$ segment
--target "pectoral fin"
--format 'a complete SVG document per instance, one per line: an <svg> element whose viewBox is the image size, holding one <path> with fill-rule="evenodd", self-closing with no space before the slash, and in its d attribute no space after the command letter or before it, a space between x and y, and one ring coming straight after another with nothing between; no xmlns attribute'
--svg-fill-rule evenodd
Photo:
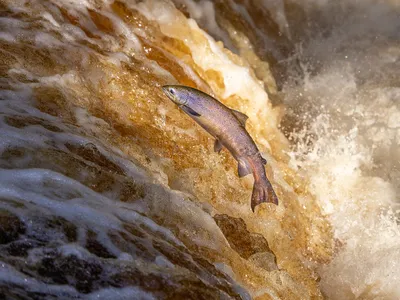
<svg viewBox="0 0 400 300"><path fill-rule="evenodd" d="M245 126L246 122L248 118L248 116L238 111L231 109L232 112L243 126Z"/></svg>
<svg viewBox="0 0 400 300"><path fill-rule="evenodd" d="M221 142L219 141L221 140L216 139L215 142L214 147L214 151L218 153L222 150L223 146Z"/></svg>
<svg viewBox="0 0 400 300"><path fill-rule="evenodd" d="M239 161L238 164L238 174L240 178L245 176L251 173L251 170L247 165L245 161Z"/></svg>
<svg viewBox="0 0 400 300"><path fill-rule="evenodd" d="M183 110L189 114L193 116L197 116L197 117L201 116L201 115L189 107L187 106L183 105L181 106L182 110Z"/></svg>

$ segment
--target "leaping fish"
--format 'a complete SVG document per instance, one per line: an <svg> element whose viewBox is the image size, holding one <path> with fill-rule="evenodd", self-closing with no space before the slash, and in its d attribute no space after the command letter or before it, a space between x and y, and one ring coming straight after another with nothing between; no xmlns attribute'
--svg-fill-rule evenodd
<svg viewBox="0 0 400 300"><path fill-rule="evenodd" d="M278 205L278 199L269 181L266 176L264 166L267 162L261 155L255 143L245 128L245 124L248 117L244 114L240 112L229 108L211 96L199 90L190 87L178 85L167 85L162 88L165 94L187 114L193 119L210 134L215 138L214 151L219 153L224 146L231 153L238 163L238 174L240 178L252 173L254 178L254 183L251 201L251 208L253 212L256 206L264 202L271 202Z"/></svg>

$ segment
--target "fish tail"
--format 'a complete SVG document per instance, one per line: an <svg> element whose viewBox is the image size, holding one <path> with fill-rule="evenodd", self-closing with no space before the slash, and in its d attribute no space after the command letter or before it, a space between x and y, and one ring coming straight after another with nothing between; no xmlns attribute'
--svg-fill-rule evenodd
<svg viewBox="0 0 400 300"><path fill-rule="evenodd" d="M278 205L278 198L273 189L272 186L268 180L258 180L254 182L253 191L251 199L251 208L254 213L254 211L256 206L262 203L267 202L273 203L277 205Z"/></svg>

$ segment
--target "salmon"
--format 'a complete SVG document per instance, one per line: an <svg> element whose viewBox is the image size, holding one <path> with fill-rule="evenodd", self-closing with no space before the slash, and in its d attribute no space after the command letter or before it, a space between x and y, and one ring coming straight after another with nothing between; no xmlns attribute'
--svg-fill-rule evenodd
<svg viewBox="0 0 400 300"><path fill-rule="evenodd" d="M244 114L240 112L229 108L211 96L199 90L190 87L178 85L165 85L162 90L168 97L173 102L211 135L215 138L214 150L219 153L224 147L228 150L238 163L238 173L239 177L243 177L247 175L252 174L254 178L254 183L251 201L251 209L254 212L256 206L265 202L270 202L278 205L278 199L269 180L266 175L264 166L267 162L262 156L254 141L245 128L245 124L248 117Z"/></svg>

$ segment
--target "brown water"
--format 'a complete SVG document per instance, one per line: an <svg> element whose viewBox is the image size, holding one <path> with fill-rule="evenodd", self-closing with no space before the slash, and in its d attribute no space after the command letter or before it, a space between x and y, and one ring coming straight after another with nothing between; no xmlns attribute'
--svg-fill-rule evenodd
<svg viewBox="0 0 400 300"><path fill-rule="evenodd" d="M322 299L397 299L400 293L396 283L399 279L400 233L396 220L400 152L399 61L400 16L396 3L362 3L311 1L296 2L216 1L77 1L0 1L0 117L0 260L0 295L7 299ZM163 95L161 85L178 83L199 88L213 95L225 104L248 115L247 128L268 161L266 171L280 200L280 205L263 204L252 214L250 207L252 177L238 179L236 162L228 152L213 153L213 139Z"/></svg>

